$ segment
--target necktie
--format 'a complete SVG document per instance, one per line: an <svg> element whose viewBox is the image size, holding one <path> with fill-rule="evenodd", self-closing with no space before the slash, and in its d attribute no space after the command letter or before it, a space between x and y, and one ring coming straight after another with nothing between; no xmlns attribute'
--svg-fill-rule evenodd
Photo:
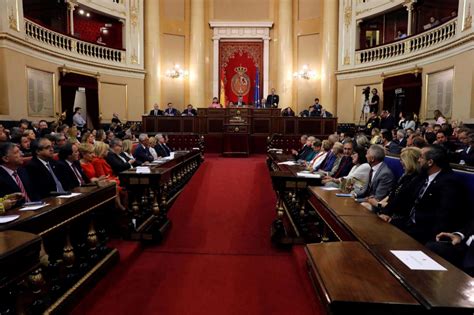
<svg viewBox="0 0 474 315"><path fill-rule="evenodd" d="M164 143L164 147L168 155L169 156L171 152L170 148L165 144Z"/></svg>
<svg viewBox="0 0 474 315"><path fill-rule="evenodd" d="M372 184L373 168L371 168L369 174L368 184L367 189L367 193L370 194Z"/></svg>
<svg viewBox="0 0 474 315"><path fill-rule="evenodd" d="M81 186L84 185L85 182L84 182L83 178L80 173L77 169L75 165L73 164L72 163L71 167L73 171L74 172L77 179Z"/></svg>
<svg viewBox="0 0 474 315"><path fill-rule="evenodd" d="M12 174L15 179L16 182L20 190L20 191L24 197L26 202L29 202L30 200L24 187L20 178L16 172L12 172L14 173Z"/></svg>
<svg viewBox="0 0 474 315"><path fill-rule="evenodd" d="M417 197L414 202L414 205L411 210L409 216L412 223L416 223L415 218L416 212L416 208L419 203L421 200L428 186L429 181L428 177L420 189Z"/></svg>
<svg viewBox="0 0 474 315"><path fill-rule="evenodd" d="M310 169L313 169L314 164L319 157L320 157L321 153L318 153L313 159L310 164Z"/></svg>
<svg viewBox="0 0 474 315"><path fill-rule="evenodd" d="M352 158L348 157L345 157L341 163L335 175L334 174L334 178L339 178L339 175L341 172L345 167L350 160Z"/></svg>
<svg viewBox="0 0 474 315"><path fill-rule="evenodd" d="M157 116L157 110L154 110L154 116Z"/></svg>
<svg viewBox="0 0 474 315"><path fill-rule="evenodd" d="M46 163L48 170L52 176L56 186L56 191L61 193L65 191L62 185L54 173L49 162L47 163Z"/></svg>

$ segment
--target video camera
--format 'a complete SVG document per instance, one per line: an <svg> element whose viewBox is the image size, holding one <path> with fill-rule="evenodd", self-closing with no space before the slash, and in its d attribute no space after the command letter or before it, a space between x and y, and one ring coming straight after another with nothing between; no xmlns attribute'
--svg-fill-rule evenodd
<svg viewBox="0 0 474 315"><path fill-rule="evenodd" d="M362 94L364 95L366 100L370 99L369 98L370 92L370 86L368 86L362 90Z"/></svg>

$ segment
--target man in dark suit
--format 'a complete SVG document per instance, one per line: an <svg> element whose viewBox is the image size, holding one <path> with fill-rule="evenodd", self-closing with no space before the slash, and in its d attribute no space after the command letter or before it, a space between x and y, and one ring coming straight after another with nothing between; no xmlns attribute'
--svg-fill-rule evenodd
<svg viewBox="0 0 474 315"><path fill-rule="evenodd" d="M392 132L388 130L384 129L381 134L382 138L382 143L387 153L396 154L400 154L402 148L395 142L393 140Z"/></svg>
<svg viewBox="0 0 474 315"><path fill-rule="evenodd" d="M266 99L265 107L268 108L278 108L279 100L279 95L275 94L275 88L272 88L271 90L271 94L268 95Z"/></svg>
<svg viewBox="0 0 474 315"><path fill-rule="evenodd" d="M310 154L313 150L312 145L308 142L308 138L310 138L306 135L302 135L300 138L301 148L297 150L295 149L291 149L292 153L295 157L295 159L300 160L305 160L305 159L309 153Z"/></svg>
<svg viewBox="0 0 474 315"><path fill-rule="evenodd" d="M158 156L161 157L165 157L170 156L172 151L170 147L166 144L166 137L161 134L157 134L156 137L158 141L155 147L155 150Z"/></svg>
<svg viewBox="0 0 474 315"><path fill-rule="evenodd" d="M474 220L471 219L465 227L455 232L441 232L436 237L436 241L427 242L426 246L431 250L460 268L461 268L470 275L474 277Z"/></svg>
<svg viewBox="0 0 474 315"><path fill-rule="evenodd" d="M409 218L402 229L420 242L424 244L429 241L433 241L438 234L444 231L455 231L461 228L469 217L468 211L467 192L464 187L460 184L459 179L450 168L449 163L448 155L445 149L439 145L432 145L423 148L419 160L419 165L421 170L420 177L420 183L414 193L416 197L410 212Z"/></svg>
<svg viewBox="0 0 474 315"><path fill-rule="evenodd" d="M79 160L79 151L77 145L68 143L61 147L58 154L59 159L57 163L57 171L58 177L63 186L64 190L71 190L74 188L82 186L90 182L90 181L87 177L82 170Z"/></svg>
<svg viewBox="0 0 474 315"><path fill-rule="evenodd" d="M283 109L281 113L282 116L285 117L293 117L295 116L295 112L289 107L288 107L284 109Z"/></svg>
<svg viewBox="0 0 474 315"><path fill-rule="evenodd" d="M313 109L312 105L311 107L310 105L309 108L301 111L299 115L301 117L310 117L310 114Z"/></svg>
<svg viewBox="0 0 474 315"><path fill-rule="evenodd" d="M188 104L187 108L183 111L182 116L197 116L197 111L194 109L192 104Z"/></svg>
<svg viewBox="0 0 474 315"><path fill-rule="evenodd" d="M167 116L175 116L179 115L179 111L173 107L173 105L171 102L167 104L167 107L165 111L164 110L164 115Z"/></svg>
<svg viewBox="0 0 474 315"><path fill-rule="evenodd" d="M397 131L396 135L396 139L393 140L399 145L399 146L403 148L407 146L407 139L405 130L401 129Z"/></svg>
<svg viewBox="0 0 474 315"><path fill-rule="evenodd" d="M50 196L51 192L64 193L65 191L58 177L57 170L57 163L53 160L54 154L54 150L51 141L46 138L40 138L39 140L32 143L31 146L33 157L31 161L25 166L33 185L39 194L40 198L44 198Z"/></svg>
<svg viewBox="0 0 474 315"><path fill-rule="evenodd" d="M366 129L369 133L375 128L380 128L380 119L375 112L371 112L368 120L366 125Z"/></svg>
<svg viewBox="0 0 474 315"><path fill-rule="evenodd" d="M106 155L106 160L111 167L113 171L116 175L131 168L135 160L129 159L128 161L121 155L122 151L122 140L116 138L110 141L110 152Z"/></svg>
<svg viewBox="0 0 474 315"><path fill-rule="evenodd" d="M153 161L154 159L152 155L149 150L149 139L147 134L143 133L139 135L139 143L135 150L134 155L137 165L141 165L146 163L146 164Z"/></svg>
<svg viewBox="0 0 474 315"><path fill-rule="evenodd" d="M21 167L22 161L19 148L15 144L8 142L0 143L0 196L2 197L9 194L20 193L24 196L22 201L35 201L40 199L32 186L28 175L25 169Z"/></svg>
<svg viewBox="0 0 474 315"><path fill-rule="evenodd" d="M348 175L353 166L352 159L353 149L354 146L352 141L349 141L343 144L343 152L344 156L342 158L338 168L335 173L334 172L333 178L340 178L345 176Z"/></svg>
<svg viewBox="0 0 474 315"><path fill-rule="evenodd" d="M311 106L310 111L310 116L313 117L321 117L322 115L323 106L319 103L319 98L315 98L314 100L314 104Z"/></svg>
<svg viewBox="0 0 474 315"><path fill-rule="evenodd" d="M473 132L467 129L463 130L461 130L458 134L458 140L460 141L461 145L461 149L457 151L457 161L461 164L463 164L474 165L474 145L472 144L473 140L474 134Z"/></svg>
<svg viewBox="0 0 474 315"><path fill-rule="evenodd" d="M371 198L375 198L378 202L385 198L390 192L395 182L393 173L387 165L383 162L385 157L385 152L383 147L379 145L372 145L368 150L366 156L368 162L371 167L368 183L365 189L355 197L360 198L368 197Z"/></svg>
<svg viewBox="0 0 474 315"><path fill-rule="evenodd" d="M163 115L163 111L159 109L159 106L156 102L154 105L154 109L150 111L149 115L152 116L161 116Z"/></svg>
<svg viewBox="0 0 474 315"><path fill-rule="evenodd" d="M384 109L381 113L381 116L380 129L385 129L390 131L396 128L396 123L395 118L391 115L389 111L385 110Z"/></svg>
<svg viewBox="0 0 474 315"><path fill-rule="evenodd" d="M238 106L242 106L247 104L243 101L243 97L240 95L239 94L238 99L235 105Z"/></svg>

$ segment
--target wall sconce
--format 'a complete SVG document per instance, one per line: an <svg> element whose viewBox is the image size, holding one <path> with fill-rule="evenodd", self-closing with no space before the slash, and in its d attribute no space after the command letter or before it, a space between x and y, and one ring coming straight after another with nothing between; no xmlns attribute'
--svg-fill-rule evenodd
<svg viewBox="0 0 474 315"><path fill-rule="evenodd" d="M180 68L180 67L177 63L173 68L166 71L166 76L172 78L172 79L181 78L188 76L188 71L185 70Z"/></svg>
<svg viewBox="0 0 474 315"><path fill-rule="evenodd" d="M316 77L316 72L310 69L309 69L308 65L303 65L303 69L298 72L294 72L293 75L293 77L298 78L300 78L308 80Z"/></svg>

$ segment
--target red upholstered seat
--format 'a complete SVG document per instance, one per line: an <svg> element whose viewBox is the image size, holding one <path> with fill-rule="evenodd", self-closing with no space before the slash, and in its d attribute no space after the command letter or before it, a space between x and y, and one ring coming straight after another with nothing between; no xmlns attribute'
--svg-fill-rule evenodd
<svg viewBox="0 0 474 315"><path fill-rule="evenodd" d="M133 144L131 149L131 153L133 156L136 149L139 144L140 143L136 142L134 143Z"/></svg>

